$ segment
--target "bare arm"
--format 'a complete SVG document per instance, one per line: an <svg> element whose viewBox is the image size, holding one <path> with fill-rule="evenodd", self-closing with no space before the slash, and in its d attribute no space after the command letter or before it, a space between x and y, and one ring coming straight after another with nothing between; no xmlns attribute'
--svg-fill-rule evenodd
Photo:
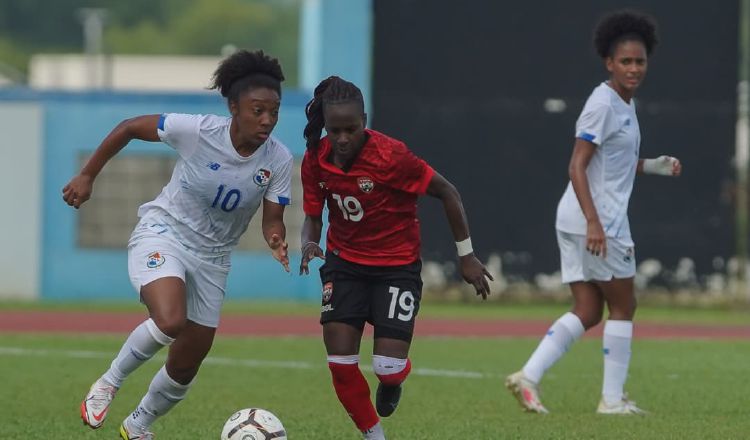
<svg viewBox="0 0 750 440"><path fill-rule="evenodd" d="M441 200L455 241L461 242L469 238L469 229L467 220L460 195L455 186L438 173L436 171L427 188L427 194ZM485 299L490 293L489 283L486 278L493 279L482 263L476 257L472 251L471 253L459 257L462 276L466 282L473 285L478 295Z"/></svg>
<svg viewBox="0 0 750 440"><path fill-rule="evenodd" d="M289 272L288 244L285 242L286 230L283 217L285 206L263 199L262 233L270 248L275 259L281 263L286 271Z"/></svg>
<svg viewBox="0 0 750 440"><path fill-rule="evenodd" d="M63 188L63 199L69 205L77 209L90 198L94 181L107 162L113 157L133 139L155 142L160 141L157 132L157 127L160 115L144 115L125 120L119 124L107 135L81 170L79 174L73 177L69 183Z"/></svg>
<svg viewBox="0 0 750 440"><path fill-rule="evenodd" d="M306 215L303 223L301 235L301 243L302 257L300 267L300 275L305 274L309 274L309 262L316 257L325 259L323 252L319 244L322 231L322 216L314 216Z"/></svg>
<svg viewBox="0 0 750 440"><path fill-rule="evenodd" d="M588 251L596 255L601 255L604 259L606 256L606 237L593 201L587 176L586 170L596 150L597 146L591 142L580 139L576 139L572 155L569 166L569 175L577 198L587 223L587 227L586 246Z"/></svg>

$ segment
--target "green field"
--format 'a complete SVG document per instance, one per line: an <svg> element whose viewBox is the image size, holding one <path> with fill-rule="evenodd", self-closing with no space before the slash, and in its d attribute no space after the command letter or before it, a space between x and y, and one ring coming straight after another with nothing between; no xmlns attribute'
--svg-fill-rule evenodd
<svg viewBox="0 0 750 440"><path fill-rule="evenodd" d="M403 401L395 415L383 421L389 440L436 439L738 439L750 436L748 365L749 341L663 341L635 340L628 390L640 406L652 413L644 417L598 416L594 413L601 387L601 343L593 338L581 341L544 377L542 397L551 414L546 416L524 414L502 386L503 376L518 369L536 345L536 339L475 339L423 338L416 341L411 354L415 370L406 383ZM218 439L224 421L235 409L254 406L270 409L282 419L291 439L354 439L361 438L334 396L320 340L307 338L258 338L220 337L187 399L153 426L158 439ZM79 403L92 381L106 369L125 335L33 335L0 333L0 439L115 439L117 426L137 403L164 357L153 359L129 378L114 401L108 423L96 432L83 427L79 418ZM675 322L722 322L721 311L654 311L643 312L655 320ZM541 319L565 309L558 307L508 306L503 313ZM430 316L484 316L484 309L461 306L435 305ZM291 313L306 313L314 308L302 304ZM229 313L240 313L244 306L234 305ZM369 356L363 355L362 366L369 366ZM374 374L366 373L374 390ZM369 341L363 345L363 354L370 351Z"/></svg>

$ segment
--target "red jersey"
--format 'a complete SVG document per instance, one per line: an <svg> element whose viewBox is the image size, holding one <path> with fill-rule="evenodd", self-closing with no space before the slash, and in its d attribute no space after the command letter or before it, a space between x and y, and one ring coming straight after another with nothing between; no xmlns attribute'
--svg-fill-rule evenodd
<svg viewBox="0 0 750 440"><path fill-rule="evenodd" d="M416 204L418 196L425 193L434 171L427 163L412 153L404 143L373 130L365 130L368 138L349 171L342 171L327 160L332 149L328 138L322 138L315 150L306 150L301 169L304 195L303 208L306 215L321 216L325 202L329 208L327 242L327 249L347 261L370 266L392 266L409 264L419 259L420 235Z"/></svg>

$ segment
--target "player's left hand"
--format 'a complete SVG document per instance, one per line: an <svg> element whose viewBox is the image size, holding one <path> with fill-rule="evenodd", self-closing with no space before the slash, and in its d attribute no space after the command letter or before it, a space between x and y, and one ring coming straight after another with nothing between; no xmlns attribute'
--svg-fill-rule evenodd
<svg viewBox="0 0 750 440"><path fill-rule="evenodd" d="M289 264L288 249L288 244L277 234L273 234L268 244L272 252L273 257L282 264L286 272L290 272Z"/></svg>
<svg viewBox="0 0 750 440"><path fill-rule="evenodd" d="M481 295L484 301L490 293L490 289L488 279L494 281L494 279L483 264L482 264L473 253L459 258L460 262L461 275L466 282L474 286L477 295Z"/></svg>
<svg viewBox="0 0 750 440"><path fill-rule="evenodd" d="M680 161L676 157L672 157L672 173L671 175L675 177L680 176L682 171L682 166Z"/></svg>

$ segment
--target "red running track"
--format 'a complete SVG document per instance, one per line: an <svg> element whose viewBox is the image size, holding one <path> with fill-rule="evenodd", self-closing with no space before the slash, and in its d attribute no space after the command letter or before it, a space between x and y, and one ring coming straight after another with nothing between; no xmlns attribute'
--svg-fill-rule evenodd
<svg viewBox="0 0 750 440"><path fill-rule="evenodd" d="M97 333L128 333L147 316L141 313L57 312L23 311L0 311L0 332ZM415 334L420 337L539 337L545 333L552 321L510 320L420 318L417 322ZM321 329L316 316L249 316L227 315L222 317L218 334L253 336L302 336L317 337L321 335ZM750 326L740 325L700 325L641 323L637 321L634 327L635 337L653 339L750 339ZM591 337L601 336L603 326L599 325L585 335Z"/></svg>

